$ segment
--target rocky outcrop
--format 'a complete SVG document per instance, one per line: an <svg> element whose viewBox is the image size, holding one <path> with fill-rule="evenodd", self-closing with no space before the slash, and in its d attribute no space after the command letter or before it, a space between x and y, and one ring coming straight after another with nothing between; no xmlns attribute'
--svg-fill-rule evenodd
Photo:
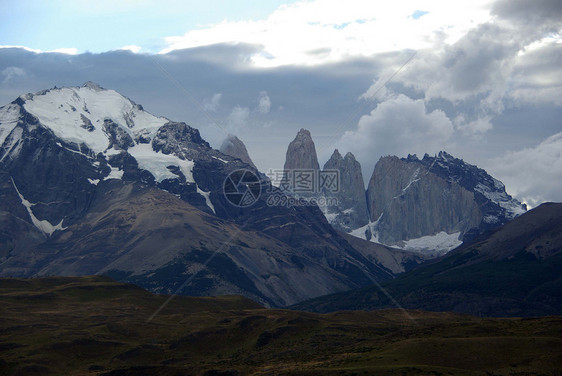
<svg viewBox="0 0 562 376"><path fill-rule="evenodd" d="M229 135L223 142L219 150L222 153L233 157L241 160L256 169L256 167L250 157L246 148L244 144L240 139L233 135Z"/></svg>
<svg viewBox="0 0 562 376"><path fill-rule="evenodd" d="M188 159L190 155L186 151L202 146L209 149L209 144L201 138L199 131L182 122L168 122L159 128L152 142L152 147L154 151L166 154L175 154Z"/></svg>
<svg viewBox="0 0 562 376"><path fill-rule="evenodd" d="M315 146L309 131L301 128L292 142L288 145L284 167L283 179L280 186L282 190L295 196L307 199L316 198L322 193L319 184L318 173L320 169L317 157Z"/></svg>
<svg viewBox="0 0 562 376"><path fill-rule="evenodd" d="M442 151L437 156L429 156L427 153L419 162L436 175L445 180L456 183L465 189L474 193L474 198L482 213L481 223L469 233L465 234L465 240L469 240L480 233L495 229L527 211L527 206L506 193L504 184L491 176L484 170Z"/></svg>
<svg viewBox="0 0 562 376"><path fill-rule="evenodd" d="M329 160L324 164L323 171L337 171L338 187L335 191L326 189L323 194L326 199L326 205L322 208L330 223L337 229L345 232L349 232L353 230L366 225L369 221L363 177L360 164L355 158L353 154L349 152L343 158L337 149L336 149Z"/></svg>
<svg viewBox="0 0 562 376"><path fill-rule="evenodd" d="M490 225L497 227L525 211L525 207L505 193L503 184L490 176L483 170L457 159L446 153L442 152L434 157L426 156L421 160L411 154L408 158L388 157L381 158L376 165L369 183L367 194L368 209L372 220L376 222L374 226L379 241L385 244L399 244L404 241L435 235L442 232L449 234L459 234L459 239L467 239L492 228Z"/></svg>
<svg viewBox="0 0 562 376"><path fill-rule="evenodd" d="M299 169L308 169L316 171L320 169L317 157L315 146L309 131L305 129L301 129L297 134L294 140L289 145L286 154L286 158L284 166L284 170Z"/></svg>

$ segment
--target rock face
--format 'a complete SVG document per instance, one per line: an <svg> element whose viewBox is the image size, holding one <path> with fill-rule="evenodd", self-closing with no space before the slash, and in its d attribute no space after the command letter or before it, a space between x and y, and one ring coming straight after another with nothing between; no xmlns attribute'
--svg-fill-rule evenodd
<svg viewBox="0 0 562 376"><path fill-rule="evenodd" d="M224 154L229 155L235 158L237 158L248 164L254 168L256 168L250 157L244 144L240 139L233 135L229 135L223 142L219 150Z"/></svg>
<svg viewBox="0 0 562 376"><path fill-rule="evenodd" d="M411 155L406 158L391 156L381 158L375 167L366 193L364 187L360 164L350 152L343 157L337 149L319 172L315 148L309 131L301 129L288 147L285 168L287 176L284 182L292 194L309 199L314 198L330 224L337 230L348 233L360 238L404 249L414 250L433 256L438 256L483 233L501 226L526 211L526 207L506 193L504 185L481 169L443 152L433 157L426 154L421 160ZM294 187L298 181L291 174L297 170L306 170L316 173L318 188L311 192L295 192ZM334 170L339 173L339 188L336 193L321 186L322 175Z"/></svg>
<svg viewBox="0 0 562 376"><path fill-rule="evenodd" d="M286 160L284 166L284 170L299 169L308 169L316 171L320 169L317 157L315 146L309 131L305 129L301 129L297 134L294 140L289 144L286 155Z"/></svg>
<svg viewBox="0 0 562 376"><path fill-rule="evenodd" d="M377 222L373 226L379 241L390 245L413 239L445 233L458 235L459 239L467 240L487 230L500 226L516 216L525 212L526 208L506 193L503 184L490 176L483 170L471 165L444 152L434 157L426 156L420 161L416 156L400 159L396 157L382 157L376 165L367 190L368 209L372 220Z"/></svg>
<svg viewBox="0 0 562 376"><path fill-rule="evenodd" d="M87 82L84 86L53 89L22 96L0 109L0 276L14 276L107 274L121 281L132 282L157 292L173 293L182 285L181 293L193 295L241 294L270 306L282 306L316 296L368 285L374 281L393 277L393 272L364 256L331 227L317 206L292 207L269 205L271 195L284 195L265 180L260 181L261 194L253 205L246 207L235 206L227 199L223 186L229 174L240 169L252 169L248 164L211 148L195 129L186 124L149 114L138 105L114 91Z"/></svg>
<svg viewBox="0 0 562 376"><path fill-rule="evenodd" d="M366 201L364 182L360 164L355 158L353 154L348 152L343 158L337 149L336 149L329 160L324 164L323 171L333 170L338 172L339 184L339 189L335 192L324 192L325 198L335 198L337 202L330 204L326 199L327 205L322 208L330 223L337 229L345 232L349 232L360 227L364 226L369 222L369 218Z"/></svg>
<svg viewBox="0 0 562 376"><path fill-rule="evenodd" d="M318 198L322 193L319 184L319 173L320 169L317 157L315 146L309 131L302 128L297 134L294 140L288 145L284 167L283 176L280 187L286 193L296 197L308 200Z"/></svg>

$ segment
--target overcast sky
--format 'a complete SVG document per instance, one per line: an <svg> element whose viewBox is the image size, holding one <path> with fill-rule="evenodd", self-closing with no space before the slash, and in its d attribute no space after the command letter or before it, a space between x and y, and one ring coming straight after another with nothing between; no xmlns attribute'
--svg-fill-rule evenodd
<svg viewBox="0 0 562 376"><path fill-rule="evenodd" d="M118 91L145 107L148 111L197 127L214 148L231 132L244 141L255 164L263 171L283 167L287 145L301 127L311 130L322 165L337 147L342 154L351 151L361 163L366 181L381 155L433 154L442 149L484 169L504 182L509 193L534 206L543 201L562 201L562 4L559 0L441 1L253 1L154 1L150 0L48 1L19 0L0 4L0 104L7 104L21 94L58 86L77 86L89 80Z"/></svg>

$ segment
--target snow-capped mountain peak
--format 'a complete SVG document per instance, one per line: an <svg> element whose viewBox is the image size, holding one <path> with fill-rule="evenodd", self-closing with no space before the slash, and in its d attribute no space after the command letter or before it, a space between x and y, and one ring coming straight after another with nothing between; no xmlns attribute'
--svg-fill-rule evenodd
<svg viewBox="0 0 562 376"><path fill-rule="evenodd" d="M113 90L107 90L92 82L88 82L80 87L73 87L55 88L35 94L30 94L20 97L23 101L23 106L26 111L37 117L40 123L53 131L58 138L73 143L87 145L94 153L104 152L111 147L107 129L109 123L117 127L120 133L124 133L134 140L142 135L153 136L159 127L170 121L166 118L153 116L129 99Z"/></svg>
<svg viewBox="0 0 562 376"><path fill-rule="evenodd" d="M75 186L68 185L67 189L82 192L85 198L102 180L119 179L154 184L179 196L186 197L203 210L215 212L215 205L212 201L210 181L205 175L200 183L195 180L194 168L197 161L204 165L210 160L216 161L224 159L224 155L212 149L200 136L197 130L184 123L174 122L166 118L154 116L128 98L113 90L105 89L90 81L79 87L54 88L33 94L22 95L13 102L0 108L0 164L7 164L6 170L12 171L14 186L21 186L20 193L30 202L42 201L41 192L35 192L21 183L23 179L33 179L24 171L25 177L20 175L18 165L28 158L36 159L43 151L55 160L74 160L74 171L59 171L60 176L54 178L53 166L48 161L36 160L46 165L37 168L44 175L40 179L50 180L63 179L52 184L63 184L71 180ZM56 224L76 209L69 207L47 210L36 204L32 209L38 220ZM87 201L78 206L87 205Z"/></svg>

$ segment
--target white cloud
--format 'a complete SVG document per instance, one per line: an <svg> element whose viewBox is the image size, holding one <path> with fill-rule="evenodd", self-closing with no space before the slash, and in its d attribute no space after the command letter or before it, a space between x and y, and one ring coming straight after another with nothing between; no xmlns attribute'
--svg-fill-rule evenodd
<svg viewBox="0 0 562 376"><path fill-rule="evenodd" d="M18 48L23 49L30 52L39 53L60 53L65 54L74 55L78 54L78 49L74 48L61 48L43 51L39 49L35 49L23 46L17 45L0 45L0 49L9 48Z"/></svg>
<svg viewBox="0 0 562 376"><path fill-rule="evenodd" d="M550 137L535 147L509 152L501 157L493 159L488 170L505 184L511 194L533 207L545 201L551 201L562 202L562 132Z"/></svg>
<svg viewBox="0 0 562 376"><path fill-rule="evenodd" d="M338 146L343 150L352 150L361 162L366 166L368 171L381 156L388 155L404 156L414 153L420 154L429 153L435 153L446 148L447 143L454 131L453 125L449 118L440 110L428 112L423 100L414 100L402 94L381 103L368 115L363 116L359 121L357 131L347 131L342 137Z"/></svg>
<svg viewBox="0 0 562 376"><path fill-rule="evenodd" d="M358 98L367 101L371 101L378 100L383 101L388 99L389 91L386 86L386 81L389 79L384 79L380 79L374 80L372 85L368 89L365 93L364 93Z"/></svg>
<svg viewBox="0 0 562 376"><path fill-rule="evenodd" d="M21 68L19 67L11 66L4 69L3 69L1 73L4 78L2 82L4 84L9 82L10 81L19 77L24 77L26 76L26 72Z"/></svg>
<svg viewBox="0 0 562 376"><path fill-rule="evenodd" d="M0 45L0 49L16 48L23 49L30 52L40 53L44 51L42 51L38 49L34 49L27 47L19 45Z"/></svg>
<svg viewBox="0 0 562 376"><path fill-rule="evenodd" d="M168 46L160 52L165 53L173 50L210 45L220 43L245 43L263 46L263 53L252 56L253 62L259 66L275 66L291 64L301 64L308 65L338 61L353 56L369 56L377 52L396 51L408 48L412 49L429 48L436 42L453 43L475 26L490 19L490 0L470 1L466 0L453 2L441 0L424 1L423 9L419 9L420 4L413 0L397 2L366 2L362 0L314 0L281 6L265 20L231 22L227 21L196 30L189 31L182 36L171 36L166 38ZM416 9L428 12L422 17L416 19L411 16Z"/></svg>
<svg viewBox="0 0 562 376"><path fill-rule="evenodd" d="M265 114L269 112L271 107L271 101L266 91L263 91L259 93L257 111L263 114Z"/></svg>
<svg viewBox="0 0 562 376"><path fill-rule="evenodd" d="M134 53L139 53L142 48L142 47L135 45L128 45L121 47L120 50L126 50L130 51Z"/></svg>
<svg viewBox="0 0 562 376"><path fill-rule="evenodd" d="M46 51L47 52L55 53L59 53L71 55L75 55L78 54L78 49L74 48L57 48L59 49L55 49Z"/></svg>
<svg viewBox="0 0 562 376"><path fill-rule="evenodd" d="M250 112L249 108L236 105L232 110L227 120L227 124L228 132L235 135L240 134L241 129L245 128L248 123Z"/></svg>
<svg viewBox="0 0 562 376"><path fill-rule="evenodd" d="M216 93L209 99L205 99L202 104L203 108L205 111L216 112L220 104L220 101L222 97L222 93Z"/></svg>

